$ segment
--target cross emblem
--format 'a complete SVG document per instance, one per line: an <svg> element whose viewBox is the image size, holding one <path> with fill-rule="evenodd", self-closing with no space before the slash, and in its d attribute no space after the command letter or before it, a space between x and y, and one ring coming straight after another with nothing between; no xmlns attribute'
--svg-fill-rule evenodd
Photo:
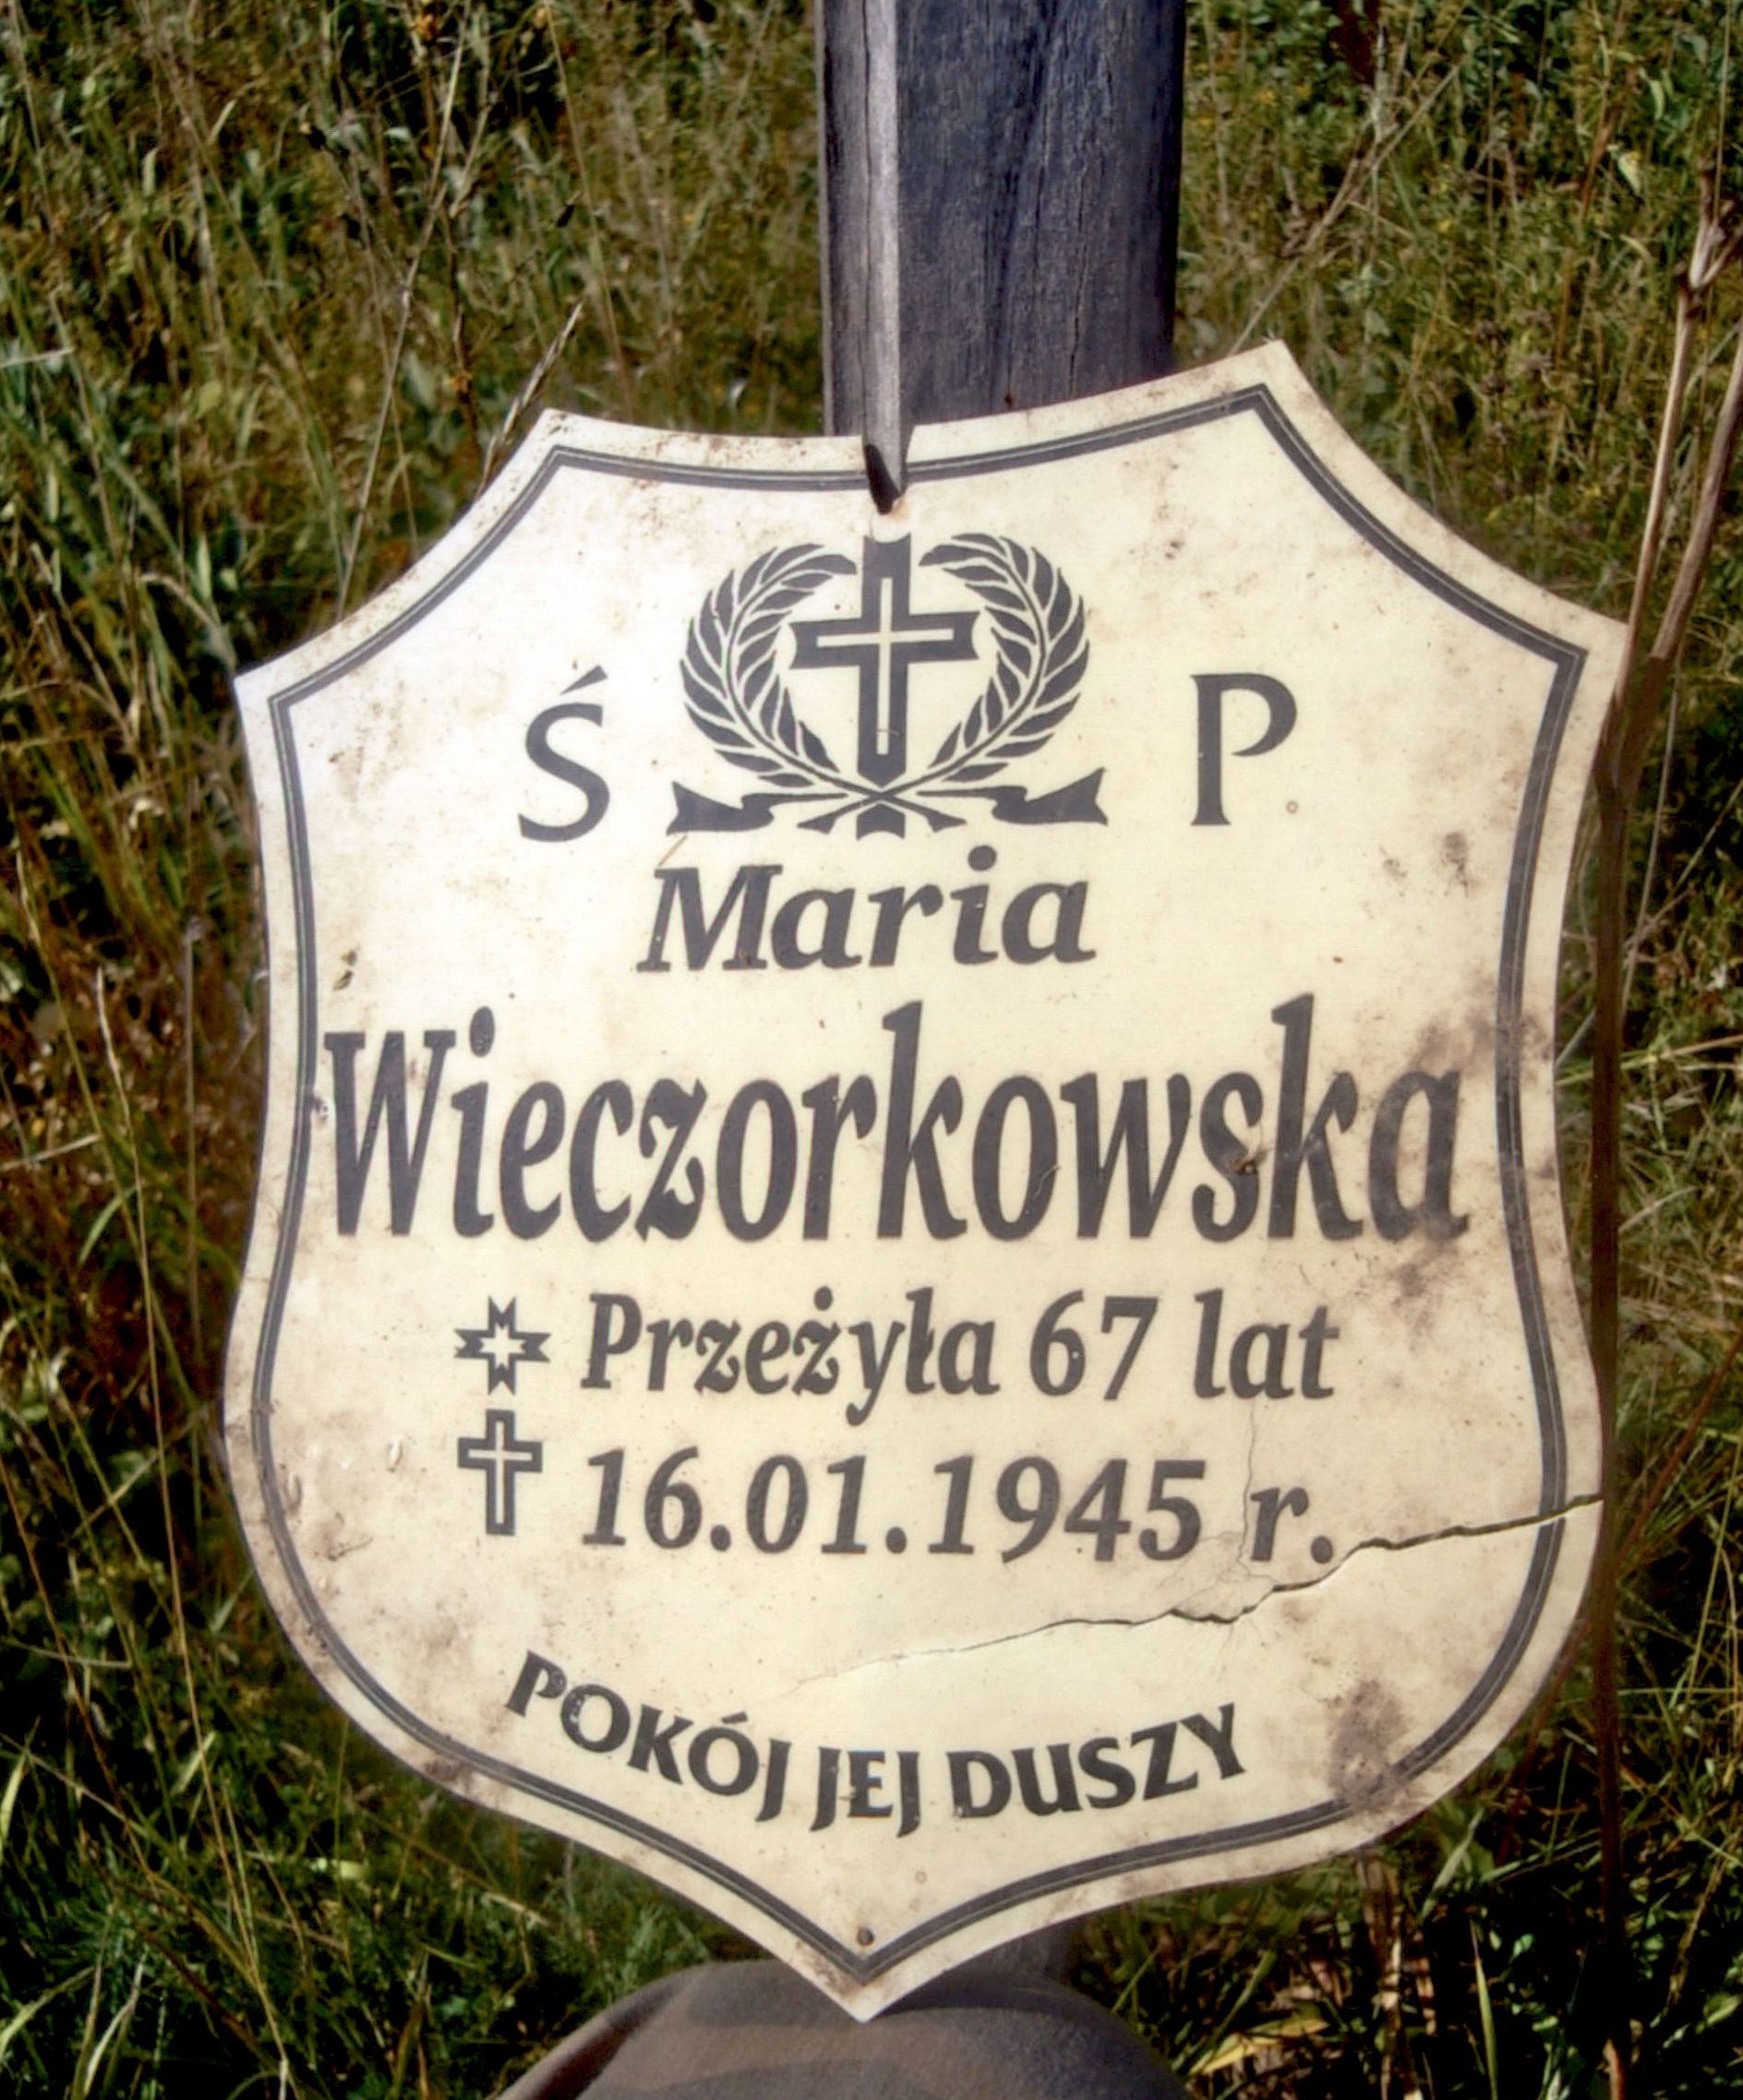
<svg viewBox="0 0 1743 2100"><path fill-rule="evenodd" d="M882 788L902 778L907 769L908 678L911 664L970 660L977 654L972 637L976 612L915 613L910 606L911 539L885 543L865 540L861 566L862 597L859 614L840 618L793 621L795 669L854 666L859 672L858 766L861 778ZM902 829L899 811L872 810L863 813L859 829Z"/></svg>
<svg viewBox="0 0 1743 2100"><path fill-rule="evenodd" d="M515 1483L518 1473L542 1471L542 1442L537 1440L516 1441L514 1411L505 1409L488 1409L484 1436L459 1438L457 1446L458 1468L486 1473L486 1531L487 1535L513 1535L516 1530Z"/></svg>

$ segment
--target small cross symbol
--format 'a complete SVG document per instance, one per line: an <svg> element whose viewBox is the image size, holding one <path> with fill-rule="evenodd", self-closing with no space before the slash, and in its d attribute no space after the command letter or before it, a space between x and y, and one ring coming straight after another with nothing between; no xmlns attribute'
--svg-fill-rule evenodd
<svg viewBox="0 0 1743 2100"><path fill-rule="evenodd" d="M886 543L865 540L861 568L862 601L859 614L843 618L793 621L795 669L856 666L859 685L858 761L860 776L880 788L902 778L907 767L908 672L913 663L972 660L977 654L972 638L975 612L915 613L910 608L911 539ZM866 811L859 828L901 829L899 811ZM884 820L872 826L865 821L872 816Z"/></svg>
<svg viewBox="0 0 1743 2100"><path fill-rule="evenodd" d="M515 1478L520 1472L542 1472L542 1441L516 1442L514 1411L504 1409L487 1410L485 1435L458 1439L456 1462L461 1469L486 1473L486 1532L489 1535L513 1535L516 1530Z"/></svg>

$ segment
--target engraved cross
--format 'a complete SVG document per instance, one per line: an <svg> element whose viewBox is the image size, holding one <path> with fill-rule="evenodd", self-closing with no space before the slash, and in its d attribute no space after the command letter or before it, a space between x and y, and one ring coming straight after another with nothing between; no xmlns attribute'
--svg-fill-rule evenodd
<svg viewBox="0 0 1743 2100"><path fill-rule="evenodd" d="M542 1471L542 1441L535 1440L516 1441L514 1411L505 1409L487 1410L485 1435L457 1439L457 1464L461 1469L486 1472L486 1532L489 1535L513 1535L516 1530L515 1484L518 1473Z"/></svg>
<svg viewBox="0 0 1743 2100"><path fill-rule="evenodd" d="M855 666L859 676L858 763L860 777L882 788L901 778L907 768L908 672L915 663L972 660L976 654L972 634L976 612L916 613L910 608L911 539L886 543L865 540L861 568L862 601L859 614L839 619L794 620L794 668Z"/></svg>

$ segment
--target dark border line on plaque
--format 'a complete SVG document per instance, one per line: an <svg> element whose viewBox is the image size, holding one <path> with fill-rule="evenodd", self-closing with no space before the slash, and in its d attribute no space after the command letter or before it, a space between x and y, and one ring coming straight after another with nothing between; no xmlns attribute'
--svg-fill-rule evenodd
<svg viewBox="0 0 1743 2100"><path fill-rule="evenodd" d="M840 490L860 486L858 474L703 468L598 453L559 442L470 554L410 606L333 664L273 695L268 703L287 798L287 837L297 940L298 1016L295 1095L286 1193L255 1366L251 1439L269 1520L287 1578L310 1627L355 1686L408 1738L519 1792L630 1837L742 1900L863 1982L939 1938L1025 1901L1141 1869L1287 1839L1343 1820L1358 1804L1337 1798L1244 1826L1132 1847L1020 1878L948 1910L870 1954L847 1946L748 1877L634 1817L443 1735L401 1704L362 1664L331 1628L293 1546L271 1458L271 1370L301 1218L310 1142L310 1085L317 1060L315 942L306 812L289 711L379 654L445 599L495 550L564 467L691 485ZM1553 1518L1538 1535L1519 1601L1488 1668L1455 1710L1424 1741L1394 1762L1405 1778L1423 1772L1469 1732L1511 1676L1540 1616L1557 1563L1564 1525L1554 1514L1565 1493L1566 1439L1532 1239L1522 1147L1519 1035L1530 907L1547 793L1585 653L1503 611L1428 563L1348 492L1307 444L1263 384L1112 428L915 465L912 480L943 480L1099 451L1253 412L1308 482L1361 536L1443 602L1555 666L1521 806L1504 909L1496 1049L1497 1150L1505 1219L1533 1373L1542 1445L1539 1517Z"/></svg>

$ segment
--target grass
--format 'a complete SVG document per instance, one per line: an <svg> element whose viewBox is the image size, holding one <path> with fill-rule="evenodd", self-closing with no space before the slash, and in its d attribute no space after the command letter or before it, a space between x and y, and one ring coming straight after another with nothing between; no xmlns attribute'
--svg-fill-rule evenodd
<svg viewBox="0 0 1743 2100"><path fill-rule="evenodd" d="M218 1457L215 1383L252 1179L260 1042L251 823L227 680L396 575L463 508L536 399L645 423L782 432L814 427L819 398L810 34L802 6L667 0L279 5L0 0L0 2087L23 2094L467 2094L489 2091L597 2006L664 1970L739 1944L634 1878L439 1798L355 1738L286 1654L235 1539ZM1626 606L1678 269L1694 229L1700 168L1721 160L1735 15L1724 6L1384 0L1370 84L1333 55L1333 18L1316 5L1194 5L1179 347L1190 362L1280 332L1367 450L1460 531L1543 582L1615 613ZM1728 522L1676 693L1676 719L1641 822L1626 1131L1623 1743L1640 2059L1651 2088L1692 2096L1743 2079L1743 1671L1737 1602L1741 1380L1717 1374L1743 1314L1743 538ZM1112 1913L1093 1929L1081 1974L1207 2094L1586 2094L1605 2011L1593 1998L1598 1855L1589 1685L1577 1655L1530 1727L1472 1784L1387 1846L1302 1877ZM1591 935L1583 896L1568 927L1562 1076L1576 1237ZM1741 302L1727 283L1701 347L1693 422L1712 409ZM1675 522L1699 462L1677 462Z"/></svg>

